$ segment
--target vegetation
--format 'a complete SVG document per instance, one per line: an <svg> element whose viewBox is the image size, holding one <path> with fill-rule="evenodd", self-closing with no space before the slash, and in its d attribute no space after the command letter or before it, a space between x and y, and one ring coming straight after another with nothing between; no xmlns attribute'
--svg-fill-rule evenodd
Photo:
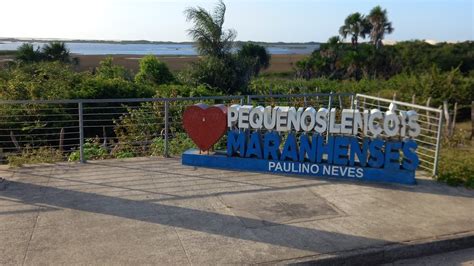
<svg viewBox="0 0 474 266"><path fill-rule="evenodd" d="M196 63L192 64L190 68L181 75L181 82L189 85L196 86L200 84L204 84L210 88L228 94L235 94L241 92L245 92L246 88L252 77L258 75L260 69L268 67L268 62L270 57L266 49L262 46L255 44L244 45L240 51L236 54L232 54L232 48L234 48L234 40L237 34L234 30L224 30L223 26L225 18L226 7L222 0L220 0L212 13L200 7L185 9L187 20L193 22L193 27L188 30L189 35L196 43L198 52L203 57Z"/></svg>
<svg viewBox="0 0 474 266"><path fill-rule="evenodd" d="M402 42L392 45L382 45L386 35L394 32L386 10L378 6L365 15L358 12L350 14L339 29L340 36L332 37L309 56L295 64L294 74L285 75L264 76L260 73L270 65L270 56L265 47L255 43L236 44L235 40L237 32L224 28L226 5L221 0L212 12L199 7L188 8L185 12L186 18L192 25L188 32L197 45L200 59L181 72L172 74L165 63L161 62L153 55L142 57L137 74L115 64L112 57L105 58L94 71L77 72L75 68L75 60L63 42L53 42L37 48L27 42L16 51L14 63L4 65L0 72L0 99L5 100L136 98L256 94L260 95L326 92L349 92L370 94L390 98L395 92L398 100L410 101L415 94L418 103L424 104L431 97L430 106L439 107L445 99L451 105L458 103L458 118L463 119L470 115L470 105L474 97L474 42L429 44L419 40ZM163 103L154 103L135 106L123 106L120 111L105 105L112 112L116 112L114 123L107 133L110 139L102 141L98 138L88 139L84 147L85 159L124 158L139 156L163 155L164 148ZM21 139L36 145L21 148L18 155L9 155L8 160L11 165L62 160L65 153L70 161L79 160L79 150L61 150L48 144L48 127L60 128L65 126L58 121L75 119L62 106L45 104L23 110L16 109L5 105L0 105L0 128L9 128L13 122L21 135L28 135L32 130L32 125L41 128L45 134L35 139ZM465 138L456 136L444 142L440 160L439 180L452 184L473 187L474 165L471 145L464 142ZM169 133L169 150L172 155L180 153L193 145L178 123L172 123ZM170 103L170 121L179 121L182 113L182 107ZM0 137L3 143L12 142L8 132ZM38 119L44 115L55 115L54 119ZM89 136L97 133L88 128ZM350 37L350 43L343 42Z"/></svg>
<svg viewBox="0 0 474 266"><path fill-rule="evenodd" d="M447 184L456 186L461 185L474 189L474 156L473 149L474 151L473 141L469 139L469 133L464 130L461 125L451 138L444 138L442 145L442 149L440 153L440 160L438 168L439 173L437 179L442 182L446 182Z"/></svg>
<svg viewBox="0 0 474 266"><path fill-rule="evenodd" d="M139 72L135 76L135 82L140 84L157 85L165 84L173 82L174 78L172 74L168 68L167 65L159 61L155 56L151 55L147 55L141 59L139 63L140 67Z"/></svg>
<svg viewBox="0 0 474 266"><path fill-rule="evenodd" d="M462 185L474 189L474 156L472 150L460 150L452 148L450 149L441 149L441 156L438 168L439 174L437 180L444 182L450 185L457 186Z"/></svg>
<svg viewBox="0 0 474 266"><path fill-rule="evenodd" d="M223 26L225 18L226 7L222 0L219 1L212 14L208 11L201 7L192 8L192 7L186 9L185 13L187 20L193 22L194 26L188 30L188 33L196 43L199 54L212 57L221 58L225 57L230 53L233 46L233 42L236 36L236 32L233 30L224 30Z"/></svg>
<svg viewBox="0 0 474 266"><path fill-rule="evenodd" d="M375 6L370 12L367 18L370 24L370 35L371 41L375 46L378 50L382 45L382 41L386 33L390 34L395 29L392 27L392 23L388 21L387 13L386 9L383 9L379 6Z"/></svg>
<svg viewBox="0 0 474 266"><path fill-rule="evenodd" d="M63 154L60 150L45 146L37 148L26 147L20 154L8 157L8 164L14 167L19 167L25 164L51 163L62 161L64 158Z"/></svg>
<svg viewBox="0 0 474 266"><path fill-rule="evenodd" d="M370 32L370 24L363 14L362 16L358 11L349 15L344 21L344 25L340 27L339 34L345 39L349 35L351 35L351 42L353 46L358 46L358 38L360 37L365 39L366 35Z"/></svg>
<svg viewBox="0 0 474 266"><path fill-rule="evenodd" d="M84 144L83 149L84 147L84 159L86 160L99 159L104 159L108 157L108 153L106 149L105 148L101 146L98 139L88 139ZM80 157L80 151L76 150L69 155L68 160L69 161L79 161Z"/></svg>
<svg viewBox="0 0 474 266"><path fill-rule="evenodd" d="M78 64L78 58L71 58L69 50L64 42L58 42L54 41L46 44L42 47L38 47L35 49L33 45L29 43L25 43L19 47L16 53L16 61L23 63L31 63L43 61L59 61L65 63L73 63Z"/></svg>
<svg viewBox="0 0 474 266"><path fill-rule="evenodd" d="M243 60L250 60L249 64L253 65L253 76L258 76L261 70L267 69L270 65L270 61L271 57L265 47L252 43L245 43L238 52L238 56Z"/></svg>

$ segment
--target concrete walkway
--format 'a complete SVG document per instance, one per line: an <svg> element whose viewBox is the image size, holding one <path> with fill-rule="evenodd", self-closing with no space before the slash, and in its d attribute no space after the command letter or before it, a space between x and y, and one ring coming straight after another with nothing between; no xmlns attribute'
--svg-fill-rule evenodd
<svg viewBox="0 0 474 266"><path fill-rule="evenodd" d="M332 179L318 179L205 169L181 166L180 159L136 158L124 160L93 161L83 165L65 163L0 170L0 176L8 180L0 184L0 264L172 264L281 263L314 261L336 263L349 259L353 262L386 262L447 249L464 248L474 245L474 191L461 188L454 188L420 177L418 186L384 185L348 182Z"/></svg>

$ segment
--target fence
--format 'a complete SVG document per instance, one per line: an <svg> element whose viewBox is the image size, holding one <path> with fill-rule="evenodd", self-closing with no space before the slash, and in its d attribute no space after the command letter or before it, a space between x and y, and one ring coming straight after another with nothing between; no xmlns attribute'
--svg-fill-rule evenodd
<svg viewBox="0 0 474 266"><path fill-rule="evenodd" d="M360 94L356 94L354 104L356 108L369 109L377 108L382 111L386 111L391 103L395 103L397 107L396 110L401 111L415 110L418 114L419 117L418 122L421 128L421 132L419 136L415 138L418 145L417 153L420 160L420 165L419 167L430 172L434 175L437 175L437 170L442 128L442 109L437 109L419 105L371 96Z"/></svg>
<svg viewBox="0 0 474 266"><path fill-rule="evenodd" d="M6 163L19 156L34 161L35 157L52 157L52 160L76 160L84 162L88 159L115 157L120 158L139 156L160 155L167 156L175 154L178 149L192 144L184 136L182 125L182 114L187 106L197 103L216 104L232 104L273 105L303 107L311 106L317 109L321 107L342 109L349 108L378 108L385 111L392 100L351 93L316 93L312 94L264 95L170 98L128 99L53 100L23 101L0 101L0 162ZM399 110L413 109L419 113L422 133L417 139L419 146L418 152L422 161L421 168L436 173L437 159L439 151L441 123L441 110L400 102L396 102ZM217 147L223 147L224 143L218 143Z"/></svg>

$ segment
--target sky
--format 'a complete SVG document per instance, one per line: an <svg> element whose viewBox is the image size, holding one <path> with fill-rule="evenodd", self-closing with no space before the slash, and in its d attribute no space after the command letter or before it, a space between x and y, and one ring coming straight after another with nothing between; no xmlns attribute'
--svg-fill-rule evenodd
<svg viewBox="0 0 474 266"><path fill-rule="evenodd" d="M338 35L338 30L347 15L354 12L368 13L373 6L380 5L387 10L389 19L396 30L385 38L389 40L402 40L425 39L441 41L461 41L474 39L474 0L350 0L225 0L227 7L226 20L224 26L238 31L237 40L247 41L286 42L307 42L311 41L322 42L334 35ZM185 41L191 41L186 31L191 25L185 18L183 12L186 7L200 6L211 10L217 2L213 0L190 1L186 0L13 0L1 0L2 13L0 17L0 37L118 40Z"/></svg>

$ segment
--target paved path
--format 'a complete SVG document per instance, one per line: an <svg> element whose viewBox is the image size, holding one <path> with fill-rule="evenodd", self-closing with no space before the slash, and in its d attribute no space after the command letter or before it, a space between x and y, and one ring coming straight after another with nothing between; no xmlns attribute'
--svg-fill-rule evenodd
<svg viewBox="0 0 474 266"><path fill-rule="evenodd" d="M418 186L387 185L347 182L331 179L318 179L205 169L182 166L179 159L137 158L136 159L95 161L83 165L65 163L0 170L0 176L8 180L6 188L0 190L0 264L176 264L268 263L304 261L342 257L382 250L396 251L384 256L408 251L404 247L436 241L474 236L474 191L439 184L429 179L421 179Z"/></svg>
<svg viewBox="0 0 474 266"><path fill-rule="evenodd" d="M429 256L418 258L402 260L396 261L392 263L384 265L387 266L416 265L437 266L451 265L470 266L474 266L474 248L470 248L468 249L464 249L456 251L445 253Z"/></svg>

